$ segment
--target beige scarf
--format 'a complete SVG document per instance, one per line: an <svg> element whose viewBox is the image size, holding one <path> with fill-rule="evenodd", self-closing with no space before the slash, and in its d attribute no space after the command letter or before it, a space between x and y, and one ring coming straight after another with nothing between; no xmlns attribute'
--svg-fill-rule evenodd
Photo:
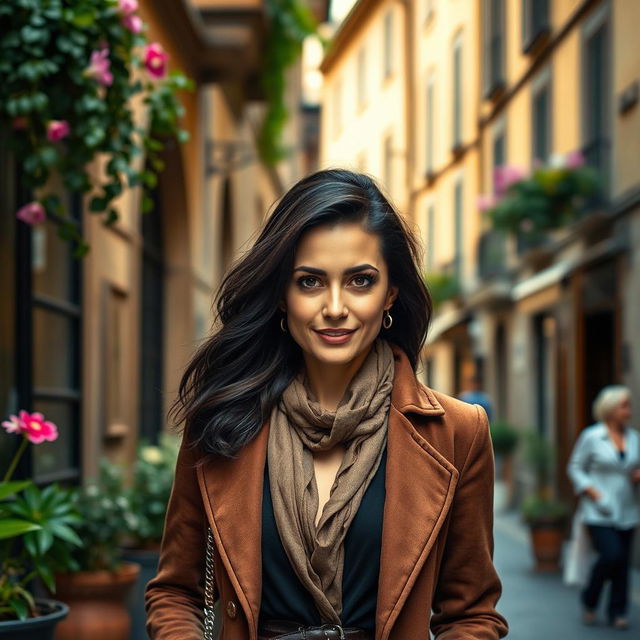
<svg viewBox="0 0 640 640"><path fill-rule="evenodd" d="M324 623L339 623L342 609L342 583L344 559L344 540L364 494L379 466L387 437L387 423L394 372L393 352L386 341L378 339L353 379L335 412L324 410L309 394L302 371L285 390L279 403L272 411L268 447L269 478L276 524L284 547L295 573L312 596ZM345 447L345 454L317 527L315 523L319 502L312 452L329 450L340 443Z"/></svg>

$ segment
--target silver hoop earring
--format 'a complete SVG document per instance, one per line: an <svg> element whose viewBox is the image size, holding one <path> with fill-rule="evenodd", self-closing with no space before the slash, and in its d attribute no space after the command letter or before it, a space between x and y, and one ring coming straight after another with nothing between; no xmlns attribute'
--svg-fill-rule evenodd
<svg viewBox="0 0 640 640"><path fill-rule="evenodd" d="M285 316L283 316L280 321L280 326L281 330L285 333L287 332L287 330L285 322Z"/></svg>
<svg viewBox="0 0 640 640"><path fill-rule="evenodd" d="M388 310L385 310L385 315L383 319L383 326L385 329L389 329L392 325L393 323L393 319L391 315Z"/></svg>

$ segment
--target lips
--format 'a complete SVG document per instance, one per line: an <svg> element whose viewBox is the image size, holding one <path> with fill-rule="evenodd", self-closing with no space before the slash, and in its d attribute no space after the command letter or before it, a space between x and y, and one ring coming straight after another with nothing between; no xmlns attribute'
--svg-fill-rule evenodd
<svg viewBox="0 0 640 640"><path fill-rule="evenodd" d="M347 335L354 332L356 330L340 329L325 329L323 330L314 330L318 333L329 336L336 337Z"/></svg>

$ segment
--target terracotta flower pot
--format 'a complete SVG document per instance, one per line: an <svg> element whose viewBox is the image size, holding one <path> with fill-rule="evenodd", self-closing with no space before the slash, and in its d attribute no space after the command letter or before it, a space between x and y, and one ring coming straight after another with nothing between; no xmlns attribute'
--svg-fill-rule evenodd
<svg viewBox="0 0 640 640"><path fill-rule="evenodd" d="M128 640L131 627L131 621L126 605L127 596L139 577L140 565L136 563L126 562L115 572L103 571L60 574L56 575L56 596L69 605L70 609L69 615L56 629L55 640Z"/></svg>
<svg viewBox="0 0 640 640"><path fill-rule="evenodd" d="M55 626L68 614L69 610L66 604L54 600L40 599L36 599L36 604L41 615L34 618L28 618L24 620L12 620L0 621L0 639L5 640L53 640Z"/></svg>
<svg viewBox="0 0 640 640"><path fill-rule="evenodd" d="M535 571L540 572L558 572L560 569L560 561L564 536L565 525L564 521L550 520L538 520L529 522L533 552L535 560Z"/></svg>

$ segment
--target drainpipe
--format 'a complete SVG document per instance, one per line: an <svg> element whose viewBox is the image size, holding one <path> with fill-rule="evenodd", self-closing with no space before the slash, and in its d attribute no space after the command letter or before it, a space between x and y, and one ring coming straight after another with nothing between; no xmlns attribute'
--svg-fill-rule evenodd
<svg viewBox="0 0 640 640"><path fill-rule="evenodd" d="M416 124L415 111L415 48L414 43L415 5L414 0L400 0L404 6L404 17L405 45L404 49L405 63L405 120L405 178L408 197L408 209L407 213L412 222L416 222L415 199L415 191L413 187L413 173L415 169L416 146L414 133Z"/></svg>

